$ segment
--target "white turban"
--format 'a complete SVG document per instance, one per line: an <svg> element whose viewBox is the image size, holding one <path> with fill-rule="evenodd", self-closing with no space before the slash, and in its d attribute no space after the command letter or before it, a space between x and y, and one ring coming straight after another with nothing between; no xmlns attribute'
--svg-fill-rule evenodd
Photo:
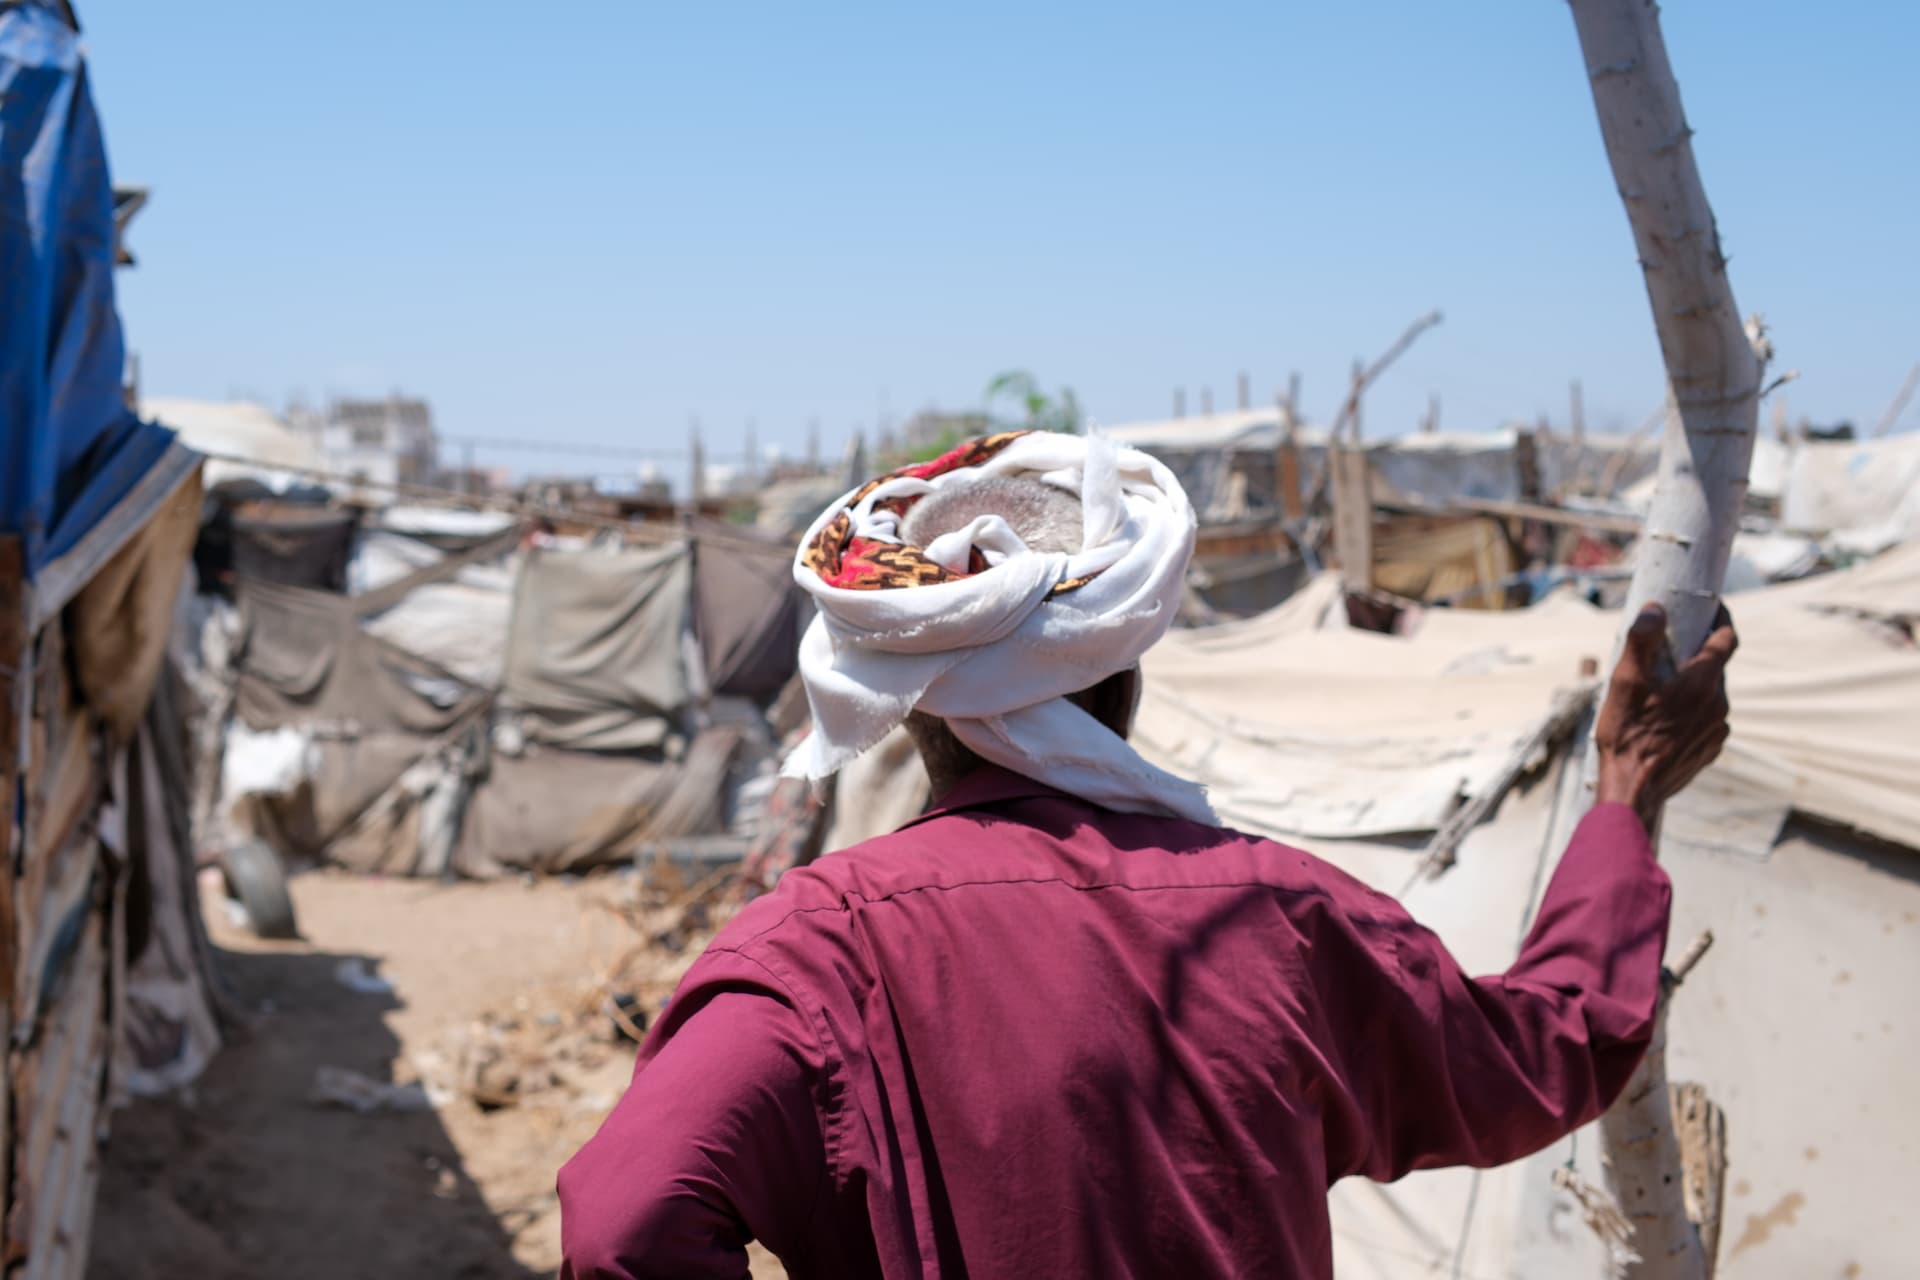
<svg viewBox="0 0 1920 1280"><path fill-rule="evenodd" d="M904 469L852 490L815 519L798 551L793 572L820 610L800 644L800 667L812 709L813 729L784 764L788 775L824 778L876 744L916 708L945 721L959 740L984 759L1112 810L1216 821L1202 788L1147 763L1125 740L1065 697L1133 666L1174 622L1195 540L1195 518L1185 494L1168 468L1145 454L1098 437L1024 431L972 441L934 462ZM918 549L902 544L898 527L907 508L927 493L993 476L1024 476L1080 494L1084 539L1077 553L1031 551L1001 516L982 516Z"/></svg>

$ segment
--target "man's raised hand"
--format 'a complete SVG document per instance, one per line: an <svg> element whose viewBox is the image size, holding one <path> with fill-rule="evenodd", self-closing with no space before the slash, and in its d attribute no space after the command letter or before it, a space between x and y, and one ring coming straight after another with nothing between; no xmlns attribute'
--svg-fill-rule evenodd
<svg viewBox="0 0 1920 1280"><path fill-rule="evenodd" d="M1660 808L1717 757L1729 734L1724 671L1739 642L1724 606L1700 651L1675 671L1663 659L1667 614L1658 604L1645 606L1631 627L1597 721L1595 739L1599 759L1596 801L1626 803L1636 810L1650 830Z"/></svg>

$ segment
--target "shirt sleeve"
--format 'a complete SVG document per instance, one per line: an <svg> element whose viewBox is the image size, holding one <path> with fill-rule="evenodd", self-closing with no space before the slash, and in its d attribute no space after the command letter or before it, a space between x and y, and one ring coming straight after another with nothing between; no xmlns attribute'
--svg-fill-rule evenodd
<svg viewBox="0 0 1920 1280"><path fill-rule="evenodd" d="M1413 1169L1455 1165L1488 1167L1528 1156L1597 1117L1622 1090L1652 1038L1670 907L1670 886L1636 814L1624 805L1601 805L1588 813L1573 835L1515 964L1500 976L1468 978L1437 937L1395 907L1383 934L1356 940L1356 953L1366 956L1327 997L1339 1083L1328 1115L1330 1171L1392 1180Z"/></svg>
<svg viewBox="0 0 1920 1280"><path fill-rule="evenodd" d="M655 1033L671 1032L643 1054L630 1087L596 1136L560 1171L558 1185L562 1219L562 1280L641 1280L646 1277L743 1279L749 1273L745 1245L756 1237L781 1256L789 1256L801 1239L825 1174L823 1143L811 1084L818 1057L803 1017L766 993L725 991Z"/></svg>

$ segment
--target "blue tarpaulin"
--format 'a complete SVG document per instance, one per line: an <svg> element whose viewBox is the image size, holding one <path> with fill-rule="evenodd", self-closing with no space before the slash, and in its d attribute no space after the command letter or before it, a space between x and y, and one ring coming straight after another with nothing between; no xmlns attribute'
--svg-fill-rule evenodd
<svg viewBox="0 0 1920 1280"><path fill-rule="evenodd" d="M125 345L115 304L113 196L104 147L77 35L57 7L28 3L0 7L0 531L22 536L29 578L74 549L138 489L155 489L153 472L172 447L173 432L139 421L125 405L122 385Z"/></svg>

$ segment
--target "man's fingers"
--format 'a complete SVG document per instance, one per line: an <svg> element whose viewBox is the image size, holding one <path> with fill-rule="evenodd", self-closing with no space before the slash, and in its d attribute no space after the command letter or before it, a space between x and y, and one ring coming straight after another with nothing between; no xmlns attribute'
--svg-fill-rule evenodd
<svg viewBox="0 0 1920 1280"><path fill-rule="evenodd" d="M1666 616L1662 606L1651 603L1643 607L1628 630L1620 659L1615 668L1612 679L1614 687L1638 692L1649 686L1658 667L1658 658L1665 634Z"/></svg>
<svg viewBox="0 0 1920 1280"><path fill-rule="evenodd" d="M1723 667L1738 649L1737 633L1730 623L1718 627L1710 633L1695 656L1695 660L1704 657Z"/></svg>

